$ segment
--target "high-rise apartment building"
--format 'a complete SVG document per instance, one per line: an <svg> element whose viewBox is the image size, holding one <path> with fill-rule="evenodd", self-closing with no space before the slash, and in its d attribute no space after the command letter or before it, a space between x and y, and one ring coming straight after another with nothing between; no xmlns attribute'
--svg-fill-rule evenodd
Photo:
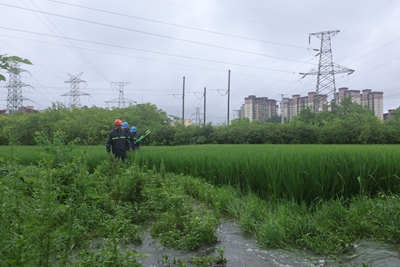
<svg viewBox="0 0 400 267"><path fill-rule="evenodd" d="M365 89L360 92L360 90L350 90L346 87L342 87L344 88L339 88L338 92L336 93L336 97L339 103L344 99L351 96L352 101L363 106L364 108L369 109L374 111L375 116L383 120L383 92L374 92L370 89ZM293 117L299 114L301 110L307 107L313 108L315 101L316 92L309 92L307 96L293 95L292 98L284 98L284 115L289 122ZM326 95L320 95L320 105L321 107L328 104Z"/></svg>
<svg viewBox="0 0 400 267"><path fill-rule="evenodd" d="M303 108L309 107L313 110L316 100L316 93L314 92L309 92L307 96L293 95L292 98L285 98L283 99L284 105L284 115L287 120L291 120L293 117L298 115ZM327 95L320 95L320 108L322 111L322 106L327 104Z"/></svg>
<svg viewBox="0 0 400 267"><path fill-rule="evenodd" d="M268 99L267 97L257 97L254 95L250 95L245 98L245 103L241 106L240 118L247 118L251 121L256 120L261 121L265 121L270 118L277 115L277 107L276 100L272 99Z"/></svg>
<svg viewBox="0 0 400 267"><path fill-rule="evenodd" d="M348 90L347 86L342 88L339 88L338 98L339 102L345 98L351 96L353 102L361 105L365 108L373 111L376 117L380 118L382 120L384 119L383 114L383 92L374 92L370 89L365 89L360 92L359 90Z"/></svg>

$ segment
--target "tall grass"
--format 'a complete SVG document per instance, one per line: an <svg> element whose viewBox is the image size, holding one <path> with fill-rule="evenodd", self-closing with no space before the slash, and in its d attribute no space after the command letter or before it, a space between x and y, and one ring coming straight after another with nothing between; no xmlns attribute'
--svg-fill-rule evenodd
<svg viewBox="0 0 400 267"><path fill-rule="evenodd" d="M348 198L358 195L375 195L380 192L387 193L400 193L400 147L387 145L368 145L364 146L350 145L219 145L206 145L204 146L155 147L149 147L142 150L136 155L135 160L142 164L159 166L162 160L167 171L203 177L214 184L219 185L233 185L245 189L249 188L260 196L277 200L282 199L293 200L297 202L313 202L320 199L327 200L339 198Z"/></svg>
<svg viewBox="0 0 400 267"><path fill-rule="evenodd" d="M151 147L143 147L139 151L127 154L130 160L150 169L163 165L168 172L202 177L216 185L229 185L238 186L243 189L250 189L261 197L275 200L284 199L310 203L321 199L326 200L342 198L346 199L354 196L363 195L374 196L380 192L400 194L400 146L392 145L205 145L201 146ZM104 146L87 146L77 148L71 153L71 157L84 154L88 162L89 169L93 169L98 162L107 158ZM42 148L34 147L18 147L14 152L14 158L18 158L21 163L35 162ZM0 157L6 158L9 147L0 147Z"/></svg>

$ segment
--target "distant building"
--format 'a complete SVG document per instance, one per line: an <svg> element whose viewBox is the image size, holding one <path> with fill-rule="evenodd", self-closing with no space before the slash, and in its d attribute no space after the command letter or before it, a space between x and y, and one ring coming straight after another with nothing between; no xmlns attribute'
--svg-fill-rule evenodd
<svg viewBox="0 0 400 267"><path fill-rule="evenodd" d="M373 110L375 116L382 120L384 119L383 110L383 92L374 92L370 89L365 89L360 92L360 90L350 90L349 91L347 87L339 88L338 93L336 93L336 97L339 103L346 98L351 97L353 102L363 106L364 108L368 109ZM309 92L307 96L293 95L292 98L283 98L284 115L289 122L293 117L298 115L303 108L309 107L313 110L316 100L316 92ZM320 109L321 111L323 106L328 104L328 99L326 95L320 95Z"/></svg>
<svg viewBox="0 0 400 267"><path fill-rule="evenodd" d="M351 96L353 102L361 105L365 108L373 111L376 117L382 120L384 119L383 114L383 92L374 92L370 89L365 89L360 92L359 90L350 90L346 87L342 87L344 88L339 88L338 98L339 104L343 99Z"/></svg>
<svg viewBox="0 0 400 267"><path fill-rule="evenodd" d="M17 112L32 114L38 113L40 111L29 107L21 107L19 108L18 108ZM10 110L6 109L2 110L0 110L0 114L10 114L15 112L17 111L10 112Z"/></svg>
<svg viewBox="0 0 400 267"><path fill-rule="evenodd" d="M395 116L395 111L394 109L390 109L389 108L388 113L384 113L383 115L385 121L386 120Z"/></svg>
<svg viewBox="0 0 400 267"><path fill-rule="evenodd" d="M306 108L307 107L311 108L313 110L315 105L316 99L316 93L314 92L309 92L307 96L293 95L291 99L289 98L285 98L283 99L284 109L284 117L288 120L290 121L293 117L299 115L299 114L301 110ZM318 109L322 110L322 107L328 103L327 99L327 95L320 95L320 108Z"/></svg>
<svg viewBox="0 0 400 267"><path fill-rule="evenodd" d="M184 123L184 127L185 126L195 125L193 121L190 119L185 119Z"/></svg>
<svg viewBox="0 0 400 267"><path fill-rule="evenodd" d="M185 119L184 124L182 125L187 126L195 125L193 121L190 119ZM175 126L176 122L170 122L170 124L169 122L170 126Z"/></svg>
<svg viewBox="0 0 400 267"><path fill-rule="evenodd" d="M265 121L277 115L277 107L276 100L272 99L268 99L267 97L257 97L254 95L250 95L245 98L245 103L242 105L240 113L240 118L247 118L251 121L257 120L258 121Z"/></svg>

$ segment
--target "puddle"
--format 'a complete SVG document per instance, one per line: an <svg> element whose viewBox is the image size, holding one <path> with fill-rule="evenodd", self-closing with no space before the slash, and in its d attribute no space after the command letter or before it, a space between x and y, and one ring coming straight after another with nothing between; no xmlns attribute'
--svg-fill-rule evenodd
<svg viewBox="0 0 400 267"><path fill-rule="evenodd" d="M173 258L179 259L187 261L194 256L202 256L204 255L215 256L219 255L214 247L225 247L225 251L224 256L227 261L224 265L214 265L212 266L241 267L331 267L337 266L344 267L363 267L363 263L370 267L396 267L400 266L400 260L398 254L399 245L382 244L371 241L361 241L355 245L353 249L337 258L328 258L307 254L300 251L289 251L278 249L265 250L260 248L254 237L250 234L245 232L236 224L234 219L228 218L221 218L221 223L216 232L219 242L213 246L204 247L192 252L176 251L163 246L158 241L154 239L147 232L142 235L143 243L139 245L129 245L126 249L134 249L139 253L152 255L144 260L143 266L148 267L164 267L161 261L163 256L167 254L172 263Z"/></svg>
<svg viewBox="0 0 400 267"><path fill-rule="evenodd" d="M399 245L393 245L385 244L369 241L361 241L355 245L353 249L337 258L326 258L323 256L317 256L299 252L280 250L268 250L260 249L258 244L254 237L250 234L245 232L236 224L234 219L228 218L222 218L221 223L216 232L219 242L212 246L204 247L192 252L176 251L163 246L156 240L151 237L149 233L142 233L143 243L139 245L129 245L126 249L134 249L139 253L149 254L152 255L144 260L143 266L148 267L164 267L161 261L163 256L167 254L172 263L173 258L179 259L187 261L194 256L210 255L217 256L216 247L225 247L225 251L224 256L227 261L225 265L214 265L212 266L241 267L330 267L336 266L357 267L361 267L365 264L370 267L396 267L400 266L400 261L398 253ZM180 266L176 265L171 264L171 266Z"/></svg>
<svg viewBox="0 0 400 267"><path fill-rule="evenodd" d="M331 266L356 267L361 267L365 264L370 267L396 267L400 266L400 259L398 253L400 245L386 244L372 241L360 240L350 252L342 255L338 258L342 265L338 265L338 263L328 261L328 262L325 266L329 267Z"/></svg>

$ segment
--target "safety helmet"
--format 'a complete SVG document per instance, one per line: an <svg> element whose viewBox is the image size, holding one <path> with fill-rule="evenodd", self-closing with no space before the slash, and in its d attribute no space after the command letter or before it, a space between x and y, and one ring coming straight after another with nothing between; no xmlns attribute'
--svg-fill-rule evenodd
<svg viewBox="0 0 400 267"><path fill-rule="evenodd" d="M117 126L121 126L122 125L122 121L120 119L116 119L114 123L116 127Z"/></svg>
<svg viewBox="0 0 400 267"><path fill-rule="evenodd" d="M128 126L129 126L127 122L123 122L122 125L123 130L124 129L128 128Z"/></svg>
<svg viewBox="0 0 400 267"><path fill-rule="evenodd" d="M132 126L130 130L130 132L136 132L136 127L134 126Z"/></svg>

